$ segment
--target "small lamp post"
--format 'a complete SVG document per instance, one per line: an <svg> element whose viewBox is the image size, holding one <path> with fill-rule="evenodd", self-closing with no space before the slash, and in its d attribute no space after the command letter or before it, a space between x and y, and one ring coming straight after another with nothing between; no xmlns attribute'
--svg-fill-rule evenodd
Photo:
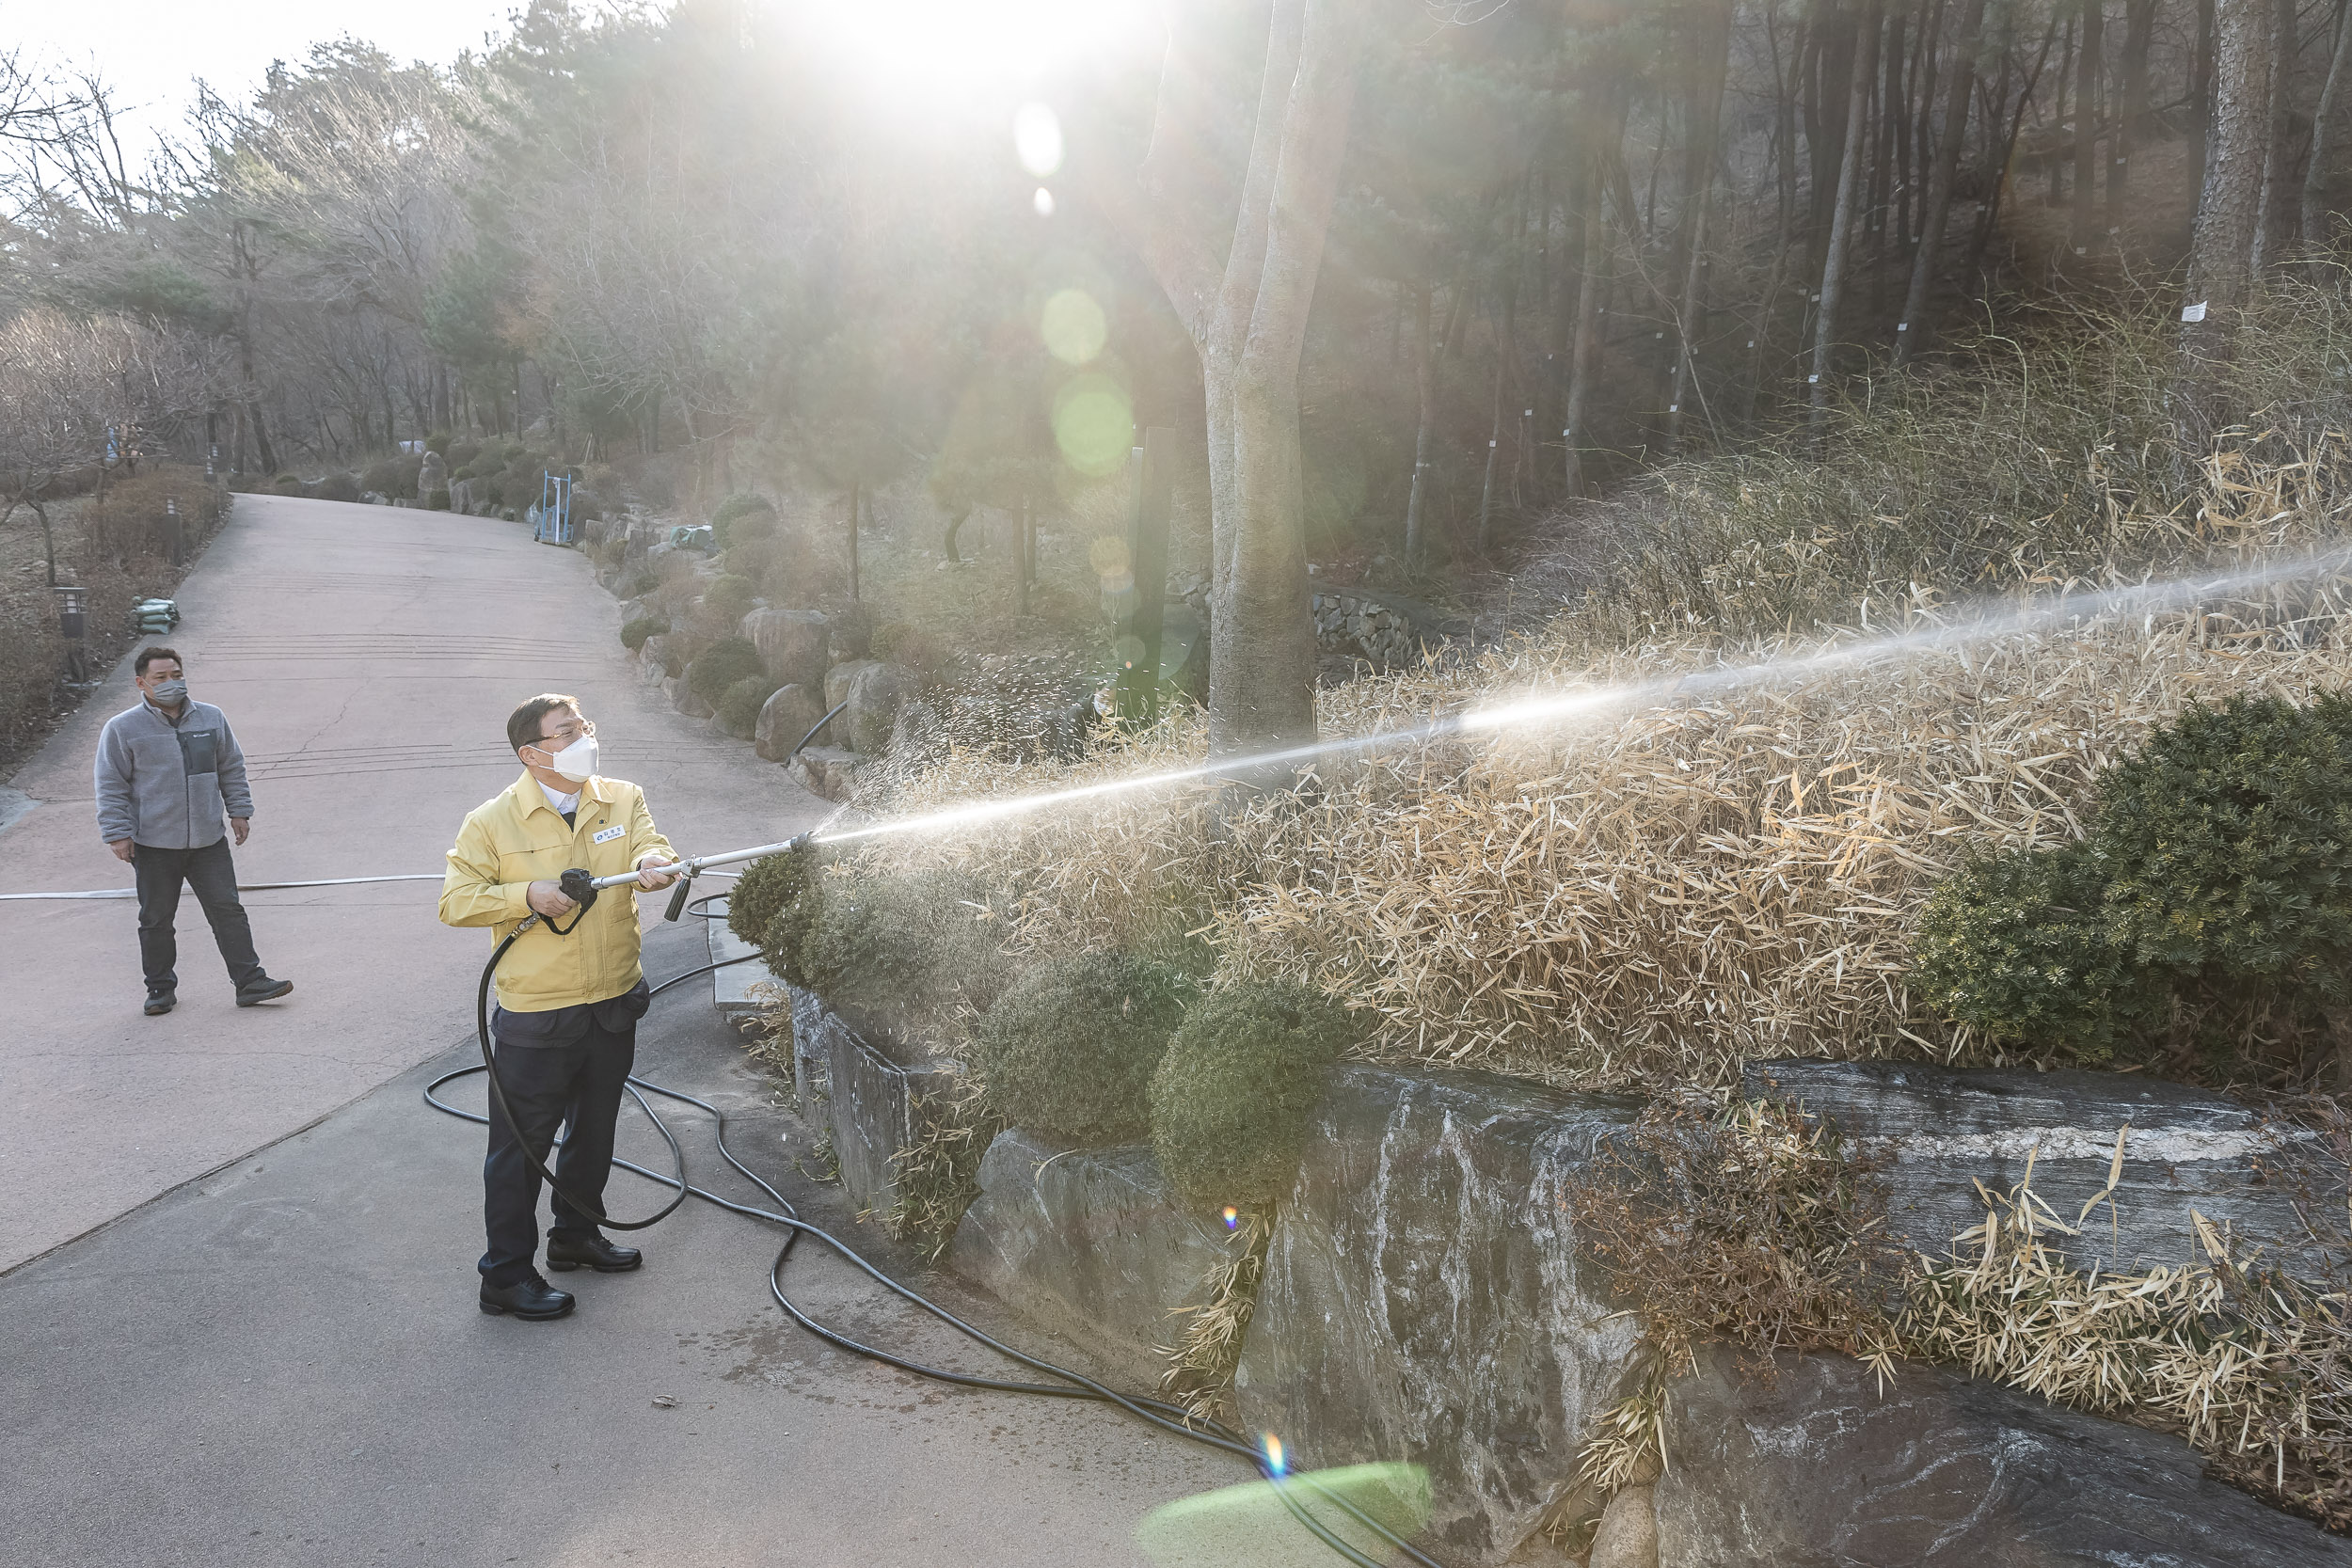
<svg viewBox="0 0 2352 1568"><path fill-rule="evenodd" d="M86 648L87 589L78 586L59 585L53 590L58 600L59 630L66 646L68 681L75 685L88 684L87 662Z"/></svg>

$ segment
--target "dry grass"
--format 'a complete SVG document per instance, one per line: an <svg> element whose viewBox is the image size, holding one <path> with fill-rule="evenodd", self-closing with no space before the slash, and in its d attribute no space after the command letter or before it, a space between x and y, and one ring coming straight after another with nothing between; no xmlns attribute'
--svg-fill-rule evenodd
<svg viewBox="0 0 2352 1568"><path fill-rule="evenodd" d="M1161 1397L1183 1405L1193 1419L1216 1418L1227 1402L1255 1305L1275 1223L1270 1212L1249 1211L1242 1213L1237 1230L1227 1239L1227 1258L1211 1269L1205 1281L1209 1297L1199 1306L1176 1310L1186 1322L1174 1345L1158 1348L1169 1363L1160 1381Z"/></svg>

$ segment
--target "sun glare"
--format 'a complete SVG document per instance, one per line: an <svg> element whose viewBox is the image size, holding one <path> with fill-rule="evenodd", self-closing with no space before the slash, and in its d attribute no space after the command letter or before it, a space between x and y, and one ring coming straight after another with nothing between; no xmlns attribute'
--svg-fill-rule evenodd
<svg viewBox="0 0 2352 1568"><path fill-rule="evenodd" d="M924 79L936 84L1000 85L1025 83L1073 57L1143 36L1151 19L1144 0L858 0L847 5L798 0L803 17L879 77Z"/></svg>

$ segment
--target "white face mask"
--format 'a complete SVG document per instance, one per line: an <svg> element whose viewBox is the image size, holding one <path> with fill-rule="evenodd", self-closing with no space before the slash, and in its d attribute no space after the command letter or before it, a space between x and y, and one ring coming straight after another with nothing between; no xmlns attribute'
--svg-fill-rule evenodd
<svg viewBox="0 0 2352 1568"><path fill-rule="evenodd" d="M597 739L592 735L582 735L561 752L549 753L541 747L542 754L548 757L550 766L564 778L574 783L584 783L595 774L598 759Z"/></svg>

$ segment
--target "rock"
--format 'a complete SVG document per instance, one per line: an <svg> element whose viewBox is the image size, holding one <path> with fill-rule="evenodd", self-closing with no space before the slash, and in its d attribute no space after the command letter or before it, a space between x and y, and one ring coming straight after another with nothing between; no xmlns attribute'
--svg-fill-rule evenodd
<svg viewBox="0 0 2352 1568"><path fill-rule="evenodd" d="M705 719L711 717L714 711L712 705L693 690L684 676L665 678L662 684L662 690L677 712L689 718Z"/></svg>
<svg viewBox="0 0 2352 1568"><path fill-rule="evenodd" d="M803 1052L824 1057L828 1096L827 1117L843 1186L857 1209L881 1212L897 1203L895 1156L914 1142L924 1123L924 1098L947 1087L949 1075L935 1063L898 1063L864 1041L835 1014L820 1006L808 1010L806 1046L803 1046L803 1009L794 1006L796 1062Z"/></svg>
<svg viewBox="0 0 2352 1568"><path fill-rule="evenodd" d="M1652 1490L1649 1486L1627 1486L1611 1497L1604 1510L1591 1547L1587 1568L1661 1568Z"/></svg>
<svg viewBox="0 0 2352 1568"><path fill-rule="evenodd" d="M382 493L374 491L366 491L361 494L359 500L361 504L381 506L388 504L388 498Z"/></svg>
<svg viewBox="0 0 2352 1568"><path fill-rule="evenodd" d="M1102 1363L1112 1383L1134 1387L1152 1387L1166 1366L1154 1348L1171 1340L1181 1326L1169 1313L1203 1300L1207 1273L1224 1259L1226 1237L1184 1210L1175 1199L1147 1145L1079 1149L1021 1128L1001 1132L989 1147L977 1175L980 1193L958 1226L947 1260L949 1268L985 1288L1040 1325L1074 1340Z"/></svg>
<svg viewBox="0 0 2352 1568"><path fill-rule="evenodd" d="M830 710L847 700L851 684L858 675L877 662L862 658L835 664L826 673L823 685L825 708Z"/></svg>
<svg viewBox="0 0 2352 1568"><path fill-rule="evenodd" d="M760 712L754 736L756 753L764 759L782 763L824 714L807 687L795 684L781 687L768 698Z"/></svg>
<svg viewBox="0 0 2352 1568"><path fill-rule="evenodd" d="M450 500L450 511L470 515L475 511L478 498L479 482L472 480L453 480L449 483Z"/></svg>
<svg viewBox="0 0 2352 1568"><path fill-rule="evenodd" d="M854 786L858 759L855 754L840 748L813 745L803 750L790 768L791 776L813 793L836 802L847 801Z"/></svg>
<svg viewBox="0 0 2352 1568"><path fill-rule="evenodd" d="M843 716L850 746L862 754L876 755L887 750L900 710L920 689L920 679L912 671L891 662L869 663L850 682L847 693L848 708Z"/></svg>
<svg viewBox="0 0 2352 1568"><path fill-rule="evenodd" d="M655 685L668 676L670 659L673 650L672 641L668 634L656 633L648 636L641 647L639 657L647 681Z"/></svg>
<svg viewBox="0 0 2352 1568"><path fill-rule="evenodd" d="M430 496L435 491L447 489L449 483L447 465L442 454L428 450L421 458L416 491L420 498Z"/></svg>
<svg viewBox="0 0 2352 1568"><path fill-rule="evenodd" d="M1428 1467L1435 1501L1430 1532L1454 1561L1498 1561L1529 1537L1576 1473L1589 1420L1626 1394L1638 1332L1598 1265L1580 1256L1561 1189L1598 1140L1630 1124L1639 1105L1623 1098L1570 1094L1488 1074L1414 1075L1365 1067L1338 1069L1313 1120L1306 1161L1279 1223L1235 1383L1245 1429L1277 1433L1303 1467L1405 1460Z"/></svg>
<svg viewBox="0 0 2352 1568"><path fill-rule="evenodd" d="M827 666L827 619L820 611L761 608L743 616L739 633L757 648L771 678L783 684L807 687L813 693L822 687Z"/></svg>
<svg viewBox="0 0 2352 1568"><path fill-rule="evenodd" d="M1915 1063L1776 1060L1750 1063L1742 1076L1749 1096L1790 1101L1835 1121L1851 1139L1887 1146L1894 1158L1886 1172L1893 1233L1931 1257L1947 1257L1952 1237L1981 1221L1985 1211L1974 1182L1999 1193L2021 1182L2032 1152L2034 1191L2070 1225L2106 1182L2119 1131L2128 1124L2123 1172L2112 1212L2105 1202L2083 1223L2079 1238L2045 1229L2042 1241L2085 1270L2093 1262L2126 1273L2184 1264L2200 1256L2189 1210L2232 1227L2239 1239L2275 1247L2300 1238L2295 1178L2343 1191L2343 1173L2324 1170L2315 1137L2265 1125L2259 1113L2217 1094L2130 1074L1949 1069Z"/></svg>
<svg viewBox="0 0 2352 1568"><path fill-rule="evenodd" d="M1883 1395L1864 1364L1837 1354L1779 1355L1772 1382L1739 1378L1734 1353L1719 1346L1701 1354L1699 1371L1672 1385L1665 1469L1654 1486L1660 1568L1756 1563L1780 1568L2039 1568L2071 1563L2185 1568L2282 1568L2286 1565L2352 1565L2352 1544L2205 1477L2197 1455L2180 1438L2114 1423L1942 1368L1903 1363Z"/></svg>

